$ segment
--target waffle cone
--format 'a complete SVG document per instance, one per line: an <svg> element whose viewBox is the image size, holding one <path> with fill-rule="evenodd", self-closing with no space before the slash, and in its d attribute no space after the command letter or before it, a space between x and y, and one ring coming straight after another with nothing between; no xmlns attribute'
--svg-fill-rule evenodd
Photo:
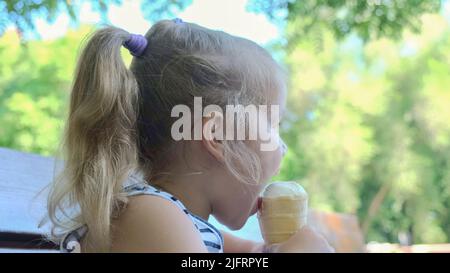
<svg viewBox="0 0 450 273"><path fill-rule="evenodd" d="M307 223L307 216L308 204L307 195L287 195L289 196L269 197L262 197L261 204L257 215L262 235L266 243L271 244L276 243L280 243L286 240Z"/></svg>

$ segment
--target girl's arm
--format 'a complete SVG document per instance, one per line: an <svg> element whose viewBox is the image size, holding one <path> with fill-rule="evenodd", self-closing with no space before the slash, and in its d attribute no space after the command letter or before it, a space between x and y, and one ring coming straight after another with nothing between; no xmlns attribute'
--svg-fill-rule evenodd
<svg viewBox="0 0 450 273"><path fill-rule="evenodd" d="M263 252L278 253L305 253L309 252L316 253L333 253L335 252L334 248L330 246L326 239L321 235L309 227L308 226L304 226L286 241L281 243L266 245L262 242L257 242L240 238L223 231L222 232L224 239L224 252L242 252L259 253Z"/></svg>
<svg viewBox="0 0 450 273"><path fill-rule="evenodd" d="M224 253L261 253L263 249L264 243L262 242L258 242L241 238L233 235L229 233L222 230L221 231L222 235L224 239Z"/></svg>

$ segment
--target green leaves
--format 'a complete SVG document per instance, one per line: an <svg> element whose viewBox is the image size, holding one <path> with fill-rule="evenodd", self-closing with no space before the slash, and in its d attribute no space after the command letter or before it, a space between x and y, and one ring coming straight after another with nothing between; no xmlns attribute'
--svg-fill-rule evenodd
<svg viewBox="0 0 450 273"><path fill-rule="evenodd" d="M315 31L319 28L324 28L330 30L339 41L352 33L356 34L364 40L377 39L383 37L399 39L404 29L408 29L417 32L420 30L420 15L439 11L441 4L441 0L398 0L394 1L374 0L361 1L357 0L348 1L340 0L277 0L263 1L251 0L249 4L249 9L259 12L264 12L274 21L279 23L285 21L289 23L295 20L300 19L298 26L292 35L290 40L296 39Z"/></svg>
<svg viewBox="0 0 450 273"><path fill-rule="evenodd" d="M25 45L21 44L17 33L13 31L6 32L0 39L0 90L0 146L9 147L14 149L48 155L54 155L59 143L66 115L69 91L76 59L77 49L83 37L89 32L90 28L84 27L76 32L69 32L66 37L51 41L30 41Z"/></svg>
<svg viewBox="0 0 450 273"><path fill-rule="evenodd" d="M63 13L68 14L72 22L78 22L78 16L82 4L89 3L94 11L100 14L103 22L108 22L107 12L110 5L117 4L121 4L124 0L103 0L99 1L71 0L42 0L38 1L34 0L8 0L0 2L0 35L5 31L7 27L11 25L16 27L21 33L26 32L35 32L35 18L45 18L48 22L52 22L59 15ZM142 8L144 15L148 20L155 21L162 18L171 17L179 11L187 7L193 0L144 0L142 3Z"/></svg>
<svg viewBox="0 0 450 273"><path fill-rule="evenodd" d="M404 29L401 40L382 38L362 43L354 34L340 41L334 37L332 29L320 28L322 40L316 40L317 33L302 34L302 39L290 40L285 59L290 68L290 85L288 106L294 117L287 121L288 125L282 132L290 150L283 162L283 169L277 179L299 181L309 191L312 207L342 212L357 213L362 225L367 231L366 240L396 242L405 234L410 235L414 243L431 243L448 241L450 237L450 179L450 132L449 128L450 78L450 27L439 15L425 15L421 17L423 33L417 34ZM297 23L300 17L288 22L287 31L298 31ZM404 54L405 45L414 48L409 54Z"/></svg>

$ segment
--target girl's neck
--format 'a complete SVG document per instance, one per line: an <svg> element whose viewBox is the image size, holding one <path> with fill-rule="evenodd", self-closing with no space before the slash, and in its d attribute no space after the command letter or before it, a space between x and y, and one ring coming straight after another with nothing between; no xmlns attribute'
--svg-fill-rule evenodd
<svg viewBox="0 0 450 273"><path fill-rule="evenodd" d="M181 202L191 213L196 215L207 221L209 217L212 212L212 208L211 204L203 190L205 187L198 183L198 179L196 180L189 177L181 177L178 182L176 178L169 181L154 181L156 186L167 192L171 194Z"/></svg>

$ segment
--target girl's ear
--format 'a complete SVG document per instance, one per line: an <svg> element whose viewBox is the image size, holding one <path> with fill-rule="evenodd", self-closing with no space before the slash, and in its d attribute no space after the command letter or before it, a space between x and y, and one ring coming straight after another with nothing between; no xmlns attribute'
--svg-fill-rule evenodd
<svg viewBox="0 0 450 273"><path fill-rule="evenodd" d="M223 133L223 122L224 120L222 112L214 111L209 113L209 117L204 117L203 119L202 138L202 142L207 151L215 158L220 162L224 162L224 155L223 138L224 140Z"/></svg>

